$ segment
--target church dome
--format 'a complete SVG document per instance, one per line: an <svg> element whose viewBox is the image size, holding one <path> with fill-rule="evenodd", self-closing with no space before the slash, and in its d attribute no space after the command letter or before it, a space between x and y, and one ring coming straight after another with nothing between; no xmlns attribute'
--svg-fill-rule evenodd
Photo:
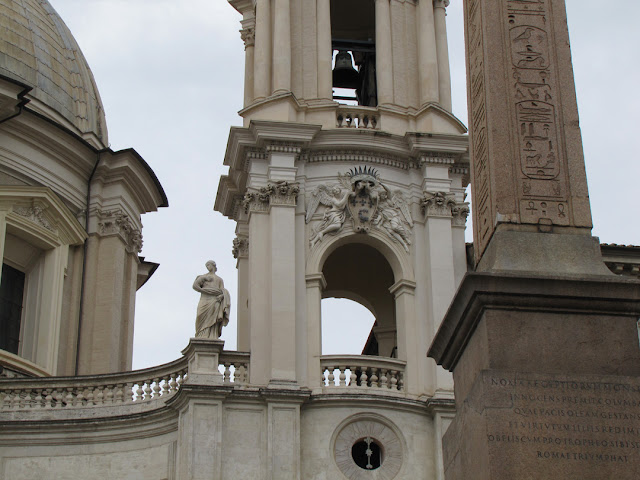
<svg viewBox="0 0 640 480"><path fill-rule="evenodd" d="M31 100L28 107L79 135L97 148L108 145L106 122L103 107L93 75L75 39L60 17L47 0L3 0L0 4L0 75L19 81L33 88L26 97Z"/></svg>

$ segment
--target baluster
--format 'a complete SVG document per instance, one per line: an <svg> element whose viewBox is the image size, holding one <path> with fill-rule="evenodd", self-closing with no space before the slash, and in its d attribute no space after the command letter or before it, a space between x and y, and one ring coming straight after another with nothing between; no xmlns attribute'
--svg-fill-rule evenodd
<svg viewBox="0 0 640 480"><path fill-rule="evenodd" d="M35 389L34 392L32 407L37 408L41 408L42 406L43 400L44 400L42 396L42 389Z"/></svg>
<svg viewBox="0 0 640 480"><path fill-rule="evenodd" d="M10 390L6 390L2 391L3 400L2 407L3 411L11 408L11 402L12 398Z"/></svg>
<svg viewBox="0 0 640 480"><path fill-rule="evenodd" d="M53 407L53 394L52 396L53 391L50 387L45 390L46 394L45 399L45 408L49 408Z"/></svg>
<svg viewBox="0 0 640 480"><path fill-rule="evenodd" d="M85 393L86 387L79 387L76 393L76 397L74 405L81 406L85 405Z"/></svg>
<svg viewBox="0 0 640 480"><path fill-rule="evenodd" d="M174 373L170 374L169 388L169 392L174 393L177 389L176 375L177 374Z"/></svg>
<svg viewBox="0 0 640 480"><path fill-rule="evenodd" d="M89 386L91 387L87 387L86 400L86 405L89 406L94 405L95 403L94 387Z"/></svg>
<svg viewBox="0 0 640 480"><path fill-rule="evenodd" d="M138 387L135 392L134 401L141 401L143 398L144 391L143 388L143 381L138 381L137 383Z"/></svg>
<svg viewBox="0 0 640 480"><path fill-rule="evenodd" d="M328 368L329 372L328 377L328 386L330 387L334 387L335 385L335 378L334 373L335 367L333 366L329 366Z"/></svg>
<svg viewBox="0 0 640 480"><path fill-rule="evenodd" d="M143 400L149 400L152 396L152 390L151 386L152 380L145 380L144 383L144 396Z"/></svg>
<svg viewBox="0 0 640 480"><path fill-rule="evenodd" d="M339 386L346 386L346 375L345 370L346 372L346 367L344 366L338 366L339 372Z"/></svg>
<svg viewBox="0 0 640 480"><path fill-rule="evenodd" d="M28 389L25 389L25 395L23 404L25 408L27 407L29 408L33 408L33 404L34 390L30 388L26 388Z"/></svg>
<svg viewBox="0 0 640 480"><path fill-rule="evenodd" d="M66 406L71 407L75 406L75 402L74 387L68 387L67 386L66 391L67 392L64 398Z"/></svg>
<svg viewBox="0 0 640 480"><path fill-rule="evenodd" d="M113 403L113 389L114 385L105 385L104 388L104 403Z"/></svg>
<svg viewBox="0 0 640 480"><path fill-rule="evenodd" d="M398 388L397 384L398 380L397 375L398 377L398 371L394 370L390 370L389 372L390 376L389 387L392 390L397 390Z"/></svg>
<svg viewBox="0 0 640 480"><path fill-rule="evenodd" d="M104 404L105 395L104 394L104 390L105 386L100 384L97 388L98 391L95 398L95 404L100 405Z"/></svg>
<svg viewBox="0 0 640 480"><path fill-rule="evenodd" d="M135 398L135 392L134 388L135 384L134 382L128 382L124 384L123 389L123 402L127 404L133 403Z"/></svg>
<svg viewBox="0 0 640 480"><path fill-rule="evenodd" d="M121 383L115 385L114 392L114 402L117 403L122 403L124 394L123 389L124 385Z"/></svg>
<svg viewBox="0 0 640 480"><path fill-rule="evenodd" d="M159 397L161 388L160 387L160 379L158 378L156 378L152 380L153 384L153 393L152 397L155 398Z"/></svg>
<svg viewBox="0 0 640 480"><path fill-rule="evenodd" d="M372 366L371 371L371 377L370 379L371 387L375 388L379 386L378 381L379 379L377 374L378 372L378 368L373 368Z"/></svg>
<svg viewBox="0 0 640 480"><path fill-rule="evenodd" d="M367 369L366 367L362 367L361 371L360 382L360 386L363 387L367 387L368 385L368 379L367 372L366 374Z"/></svg>
<svg viewBox="0 0 640 480"><path fill-rule="evenodd" d="M13 400L12 405L13 408L18 409L22 406L22 401L21 392L19 389L15 389L17 390L14 390L14 396Z"/></svg>
<svg viewBox="0 0 640 480"><path fill-rule="evenodd" d="M225 362L224 365L224 383L227 384L233 383L231 381L231 372L230 368L231 364L230 362Z"/></svg>
<svg viewBox="0 0 640 480"><path fill-rule="evenodd" d="M349 386L353 386L352 387L357 385L357 376L355 372L356 368L357 367L352 366L350 367L348 367L350 371L350 373Z"/></svg>
<svg viewBox="0 0 640 480"><path fill-rule="evenodd" d="M337 126L338 128L343 127L344 116L342 114L338 114L337 117Z"/></svg>
<svg viewBox="0 0 640 480"><path fill-rule="evenodd" d="M247 383L246 380L246 368L244 364L245 363L240 363L237 367L235 371L235 381L241 384L243 384Z"/></svg>
<svg viewBox="0 0 640 480"><path fill-rule="evenodd" d="M381 370L380 383L380 387L388 389L389 387L387 373L387 369L382 368Z"/></svg>
<svg viewBox="0 0 640 480"><path fill-rule="evenodd" d="M162 386L161 396L165 396L168 395L169 391L169 375L166 375L161 378Z"/></svg>
<svg viewBox="0 0 640 480"><path fill-rule="evenodd" d="M403 391L404 389L404 373L400 371L399 373L398 371L398 381L397 386L398 384L398 390Z"/></svg>

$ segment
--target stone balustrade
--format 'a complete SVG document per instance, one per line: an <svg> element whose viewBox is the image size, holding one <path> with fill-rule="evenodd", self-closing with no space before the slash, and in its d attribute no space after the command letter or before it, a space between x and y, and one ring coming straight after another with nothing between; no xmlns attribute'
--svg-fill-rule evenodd
<svg viewBox="0 0 640 480"><path fill-rule="evenodd" d="M323 387L332 388L343 388L348 387L380 389L394 391L404 391L404 374L406 362L390 358L371 356L349 355L323 355L321 359L321 374Z"/></svg>
<svg viewBox="0 0 640 480"><path fill-rule="evenodd" d="M380 130L379 121L379 116L375 108L355 106L346 106L342 105L338 107L336 114L337 128L353 128L377 130Z"/></svg>
<svg viewBox="0 0 640 480"><path fill-rule="evenodd" d="M0 410L51 409L85 408L131 404L139 404L156 400L165 400L179 391L180 387L188 378L187 357L159 366L135 371L111 374L71 377L23 378L0 379ZM223 377L224 384L241 385L248 383L249 365L249 353L239 352L221 352L219 370Z"/></svg>

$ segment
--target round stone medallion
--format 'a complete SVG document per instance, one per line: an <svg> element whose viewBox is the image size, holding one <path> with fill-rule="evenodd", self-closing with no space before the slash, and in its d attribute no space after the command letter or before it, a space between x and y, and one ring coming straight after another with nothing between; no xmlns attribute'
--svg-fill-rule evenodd
<svg viewBox="0 0 640 480"><path fill-rule="evenodd" d="M380 415L372 414L360 414L349 418L339 425L332 439L333 445L334 459L340 471L350 480L392 480L397 476L402 466L404 449L399 430L389 421Z"/></svg>

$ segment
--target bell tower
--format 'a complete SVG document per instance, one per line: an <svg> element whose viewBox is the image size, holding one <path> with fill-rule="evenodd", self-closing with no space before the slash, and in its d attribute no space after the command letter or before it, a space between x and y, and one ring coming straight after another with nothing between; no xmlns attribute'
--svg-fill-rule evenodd
<svg viewBox="0 0 640 480"><path fill-rule="evenodd" d="M449 0L422 1L354 0L344 2L333 0L296 1L286 0L230 0L231 4L242 14L242 37L245 43L245 70L244 107L240 112L247 127L251 120L272 120L316 124L326 128L333 128L350 122L400 135L408 131L428 131L434 133L464 133L464 128L451 113L451 92L445 14ZM339 102L351 97L358 106L376 108L358 113L345 112ZM352 90L349 95L340 95L337 88Z"/></svg>
<svg viewBox="0 0 640 480"><path fill-rule="evenodd" d="M229 0L242 15L240 32L245 45L244 126L231 129L224 161L230 171L220 181L214 208L237 223L233 251L238 267L238 350L250 352L249 387L260 390L271 414L267 415L268 430L287 440L267 448L288 453L273 464L282 470L272 478L317 478L364 478L370 469L381 469L382 478L442 479L441 437L454 414L452 377L425 355L468 264L463 232L469 208L463 196L469 180L467 128L452 114L445 13L448 0ZM345 298L359 303L372 312L376 320L360 355L325 355L322 350L321 307L323 298Z"/></svg>

